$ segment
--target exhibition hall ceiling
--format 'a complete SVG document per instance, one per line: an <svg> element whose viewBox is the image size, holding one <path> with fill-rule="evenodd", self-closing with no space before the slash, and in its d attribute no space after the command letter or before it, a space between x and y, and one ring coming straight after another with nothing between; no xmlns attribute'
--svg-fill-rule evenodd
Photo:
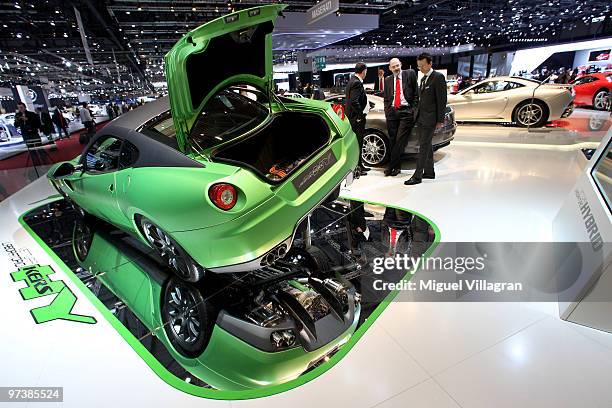
<svg viewBox="0 0 612 408"><path fill-rule="evenodd" d="M164 80L162 57L183 34L203 23L232 11L277 2L261 0L210 0L206 1L124 0L21 1L1 1L0 8L2 30L0 34L0 83L25 79L60 82L79 81L87 85L99 83L143 84ZM353 46L367 47L366 59L387 56L390 48L405 50L450 50L456 46L475 47L542 45L549 42L598 37L612 34L610 15L611 2L604 0L553 0L549 1L517 0L458 1L452 0L343 0L338 12L323 19L316 25L291 26L280 22L275 33L275 62L289 62L296 59L296 50L304 49L315 50L334 43L335 50L327 58L354 59L357 53L350 51ZM287 13L302 13L317 2L287 0ZM77 13L81 20L92 57L87 60L79 27ZM220 70L224 61L219 61Z"/></svg>

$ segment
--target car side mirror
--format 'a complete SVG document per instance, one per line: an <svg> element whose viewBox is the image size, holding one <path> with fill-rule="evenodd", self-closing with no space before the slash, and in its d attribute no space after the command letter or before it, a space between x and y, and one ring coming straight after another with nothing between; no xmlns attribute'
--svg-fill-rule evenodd
<svg viewBox="0 0 612 408"><path fill-rule="evenodd" d="M55 178L59 178L68 176L73 174L78 171L80 171L83 169L83 165L79 164L76 166L69 162L64 162L54 171L53 176Z"/></svg>

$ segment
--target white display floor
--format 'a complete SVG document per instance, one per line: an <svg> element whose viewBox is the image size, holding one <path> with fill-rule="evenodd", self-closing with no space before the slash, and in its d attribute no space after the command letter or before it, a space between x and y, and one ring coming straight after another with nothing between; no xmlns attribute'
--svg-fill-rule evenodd
<svg viewBox="0 0 612 408"><path fill-rule="evenodd" d="M610 376L612 369L612 335L559 320L556 303L431 303L393 302L346 357L320 377L291 391L257 400L231 401L205 400L182 393L160 380L57 267L54 280L64 280L78 298L74 312L95 316L99 323L85 326L56 321L36 326L29 315L37 300L23 301L8 273L15 269L10 258L1 254L0 263L1 351L0 384L7 386L64 386L64 407L140 406L333 407L530 407L612 407ZM587 162L574 135L554 128L555 138L565 138L567 143L533 142L524 129L460 124L454 143L435 154L437 178L416 186L402 185L412 172L413 162L408 160L400 177L384 178L382 171L372 170L368 176L357 180L344 195L398 206L424 214L440 228L442 241L550 241L552 220ZM17 217L54 192L45 180L39 180L0 204L0 241L28 250L37 263L55 265L52 260L17 222ZM594 143L597 135L585 142Z"/></svg>

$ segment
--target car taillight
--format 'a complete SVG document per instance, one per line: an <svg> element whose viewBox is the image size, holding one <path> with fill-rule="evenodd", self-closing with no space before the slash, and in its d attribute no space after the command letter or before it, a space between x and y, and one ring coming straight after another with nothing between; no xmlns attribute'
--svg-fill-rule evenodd
<svg viewBox="0 0 612 408"><path fill-rule="evenodd" d="M342 105L338 104L334 104L333 103L332 108L337 115L342 119L340 120L344 120L345 116L344 112L344 108Z"/></svg>
<svg viewBox="0 0 612 408"><path fill-rule="evenodd" d="M237 194L236 189L233 185L225 183L219 183L211 186L208 193L211 200L217 207L223 210L228 210L232 208L236 203L237 199Z"/></svg>

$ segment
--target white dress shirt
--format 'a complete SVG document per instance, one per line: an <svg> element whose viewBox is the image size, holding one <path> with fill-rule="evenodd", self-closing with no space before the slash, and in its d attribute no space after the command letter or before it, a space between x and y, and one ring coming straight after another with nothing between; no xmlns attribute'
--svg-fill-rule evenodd
<svg viewBox="0 0 612 408"><path fill-rule="evenodd" d="M405 98L403 91L402 74L401 70L400 73L396 76L395 74L393 77L393 83L394 97L393 101L395 101L395 96L396 84L397 78L399 78L400 84L400 106L408 106L408 102Z"/></svg>

